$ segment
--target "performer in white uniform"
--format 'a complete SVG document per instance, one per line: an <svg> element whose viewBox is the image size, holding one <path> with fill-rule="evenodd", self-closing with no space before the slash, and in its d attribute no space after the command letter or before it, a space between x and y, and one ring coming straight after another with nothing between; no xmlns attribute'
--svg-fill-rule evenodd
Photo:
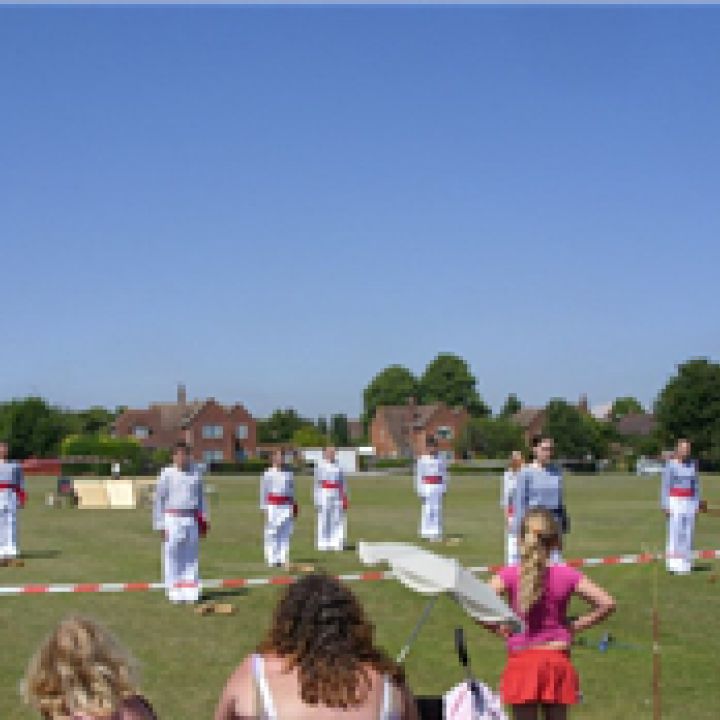
<svg viewBox="0 0 720 720"><path fill-rule="evenodd" d="M415 477L415 485L416 491L422 501L420 527L420 536L424 539L435 541L443 540L443 500L448 486L447 470L444 460L438 456L437 445L434 439L430 438L426 442L425 452L416 460Z"/></svg>
<svg viewBox="0 0 720 720"><path fill-rule="evenodd" d="M264 550L266 562L270 566L289 566L290 541L297 512L295 497L293 472L283 468L283 454L281 450L275 450L272 456L272 466L266 470L261 480L260 489L260 507L266 514L264 534Z"/></svg>
<svg viewBox="0 0 720 720"><path fill-rule="evenodd" d="M314 502L318 514L316 543L317 551L342 551L345 546L346 520L346 513L348 505L348 489L345 477L335 458L335 448L329 447L324 450L323 458L315 466L314 487Z"/></svg>
<svg viewBox="0 0 720 720"><path fill-rule="evenodd" d="M19 463L8 460L8 446L6 442L0 442L0 562L8 563L18 557L18 520L17 509L24 507L26 497L22 467Z"/></svg>
<svg viewBox="0 0 720 720"><path fill-rule="evenodd" d="M519 561L518 541L518 537L513 526L514 510L513 502L517 476L523 465L523 457L521 451L513 451L511 455L510 465L506 470L503 477L503 487L501 504L504 509L506 533L506 564L511 565L515 564Z"/></svg>
<svg viewBox="0 0 720 720"><path fill-rule="evenodd" d="M691 444L687 439L680 439L677 443L675 455L667 461L662 477L661 504L668 520L667 529L666 567L669 572L680 574L690 573L692 569L692 556L695 521L699 506L700 491L698 470L696 462L690 458Z"/></svg>
<svg viewBox="0 0 720 720"><path fill-rule="evenodd" d="M199 537L204 537L208 528L204 500L202 471L192 462L188 445L178 441L173 450L173 464L163 469L159 475L155 495L153 527L163 534L163 573L167 596L174 603L193 603L199 600L200 592L199 569Z"/></svg>

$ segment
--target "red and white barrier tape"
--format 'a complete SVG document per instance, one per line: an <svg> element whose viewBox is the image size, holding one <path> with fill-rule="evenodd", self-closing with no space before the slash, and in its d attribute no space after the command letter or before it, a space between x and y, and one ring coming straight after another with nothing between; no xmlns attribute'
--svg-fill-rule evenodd
<svg viewBox="0 0 720 720"><path fill-rule="evenodd" d="M139 592L165 589L165 584L161 582L136 582L134 583L90 583L68 584L31 584L16 586L0 586L0 596L60 593L96 593ZM644 564L663 559L665 554L639 554L619 555L597 558L571 559L564 560L567 564L577 568L599 566ZM292 584L296 579L295 575L269 577L202 580L200 584L203 589L235 588ZM337 575L339 579L346 582L380 581L394 578L391 571L366 571L364 572ZM720 550L702 550L693 552L693 559L720 559ZM475 573L485 573L494 572L503 566L477 566L468 568ZM195 587L192 583L176 583L173 587L180 588Z"/></svg>

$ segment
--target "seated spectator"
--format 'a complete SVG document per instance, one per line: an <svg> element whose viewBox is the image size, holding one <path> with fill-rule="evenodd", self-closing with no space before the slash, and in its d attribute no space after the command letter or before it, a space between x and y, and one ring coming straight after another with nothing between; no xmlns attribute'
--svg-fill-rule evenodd
<svg viewBox="0 0 720 720"><path fill-rule="evenodd" d="M247 657L229 678L215 713L215 720L325 720L343 718L358 720L416 720L418 716L412 695L404 681L402 669L374 645L374 631L356 597L346 586L326 574L316 573L303 578L288 588L276 607L271 629L255 653Z"/></svg>
<svg viewBox="0 0 720 720"><path fill-rule="evenodd" d="M44 642L30 661L23 684L23 689L26 702L38 711L44 720L157 720L152 708L137 692L133 661L109 633L91 620L72 615L60 623L54 631Z"/></svg>
<svg viewBox="0 0 720 720"><path fill-rule="evenodd" d="M579 686L578 675L570 660L570 647L574 635L602 621L615 609L613 598L579 571L563 563L554 564L549 560L553 552L561 550L561 533L555 518L545 509L536 508L528 511L522 521L520 535L520 565L504 567L489 582L499 595L507 595L512 608L522 619L525 625L522 631L512 634L508 626L481 623L507 640L508 659L501 681L502 700L512 707L515 720L565 720L569 706L578 702ZM578 595L591 606L591 611L570 623L565 613L572 595Z"/></svg>

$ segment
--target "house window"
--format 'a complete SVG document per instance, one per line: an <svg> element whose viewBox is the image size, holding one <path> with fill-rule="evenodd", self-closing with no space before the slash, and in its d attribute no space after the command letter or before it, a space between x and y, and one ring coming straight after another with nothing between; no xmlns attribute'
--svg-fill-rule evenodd
<svg viewBox="0 0 720 720"><path fill-rule="evenodd" d="M223 435L223 429L222 425L202 425L202 438L206 440L218 439L222 439Z"/></svg>
<svg viewBox="0 0 720 720"><path fill-rule="evenodd" d="M436 433L437 438L443 440L452 440L454 435L452 427L447 426L441 426L437 428Z"/></svg>
<svg viewBox="0 0 720 720"><path fill-rule="evenodd" d="M146 426L142 425L134 426L132 433L135 438L140 439L147 439L150 435L150 428Z"/></svg>
<svg viewBox="0 0 720 720"><path fill-rule="evenodd" d="M205 450L203 453L203 461L206 463L220 462L224 460L223 450Z"/></svg>
<svg viewBox="0 0 720 720"><path fill-rule="evenodd" d="M236 426L236 439L240 439L243 440L248 438L248 426L245 424L240 424Z"/></svg>

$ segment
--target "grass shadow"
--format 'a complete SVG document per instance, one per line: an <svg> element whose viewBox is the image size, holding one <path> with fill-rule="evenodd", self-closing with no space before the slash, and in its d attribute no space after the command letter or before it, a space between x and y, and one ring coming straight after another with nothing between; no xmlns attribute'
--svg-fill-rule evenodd
<svg viewBox="0 0 720 720"><path fill-rule="evenodd" d="M43 559L54 559L60 556L61 552L58 550L37 550L33 551L24 551L20 553L19 558L24 560Z"/></svg>
<svg viewBox="0 0 720 720"><path fill-rule="evenodd" d="M249 594L247 588L233 588L231 589L208 590L203 592L201 598L201 602L218 600L226 598L239 597L244 597Z"/></svg>

